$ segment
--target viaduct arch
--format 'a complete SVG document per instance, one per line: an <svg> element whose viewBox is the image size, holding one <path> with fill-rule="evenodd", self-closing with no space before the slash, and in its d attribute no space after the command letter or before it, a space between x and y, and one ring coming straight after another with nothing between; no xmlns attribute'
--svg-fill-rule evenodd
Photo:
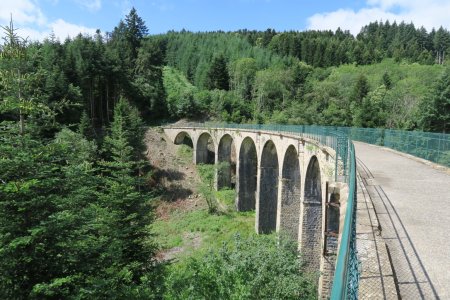
<svg viewBox="0 0 450 300"><path fill-rule="evenodd" d="M297 151L294 145L290 145L287 149L284 156L282 167L281 193L280 218L280 230L285 232L291 238L298 241L298 235L300 216L301 192L301 183L300 164Z"/></svg>
<svg viewBox="0 0 450 300"><path fill-rule="evenodd" d="M273 232L280 232L297 241L299 250L306 259L308 268L320 275L319 280L319 293L326 298L331 288L334 271L334 260L327 257L326 244L326 228L330 228L328 220L337 218L326 218L326 210L329 199L337 196L341 199L347 199L348 189L346 183L336 182L336 154L334 149L322 144L310 137L270 131L225 128L183 127L165 127L165 134L176 144L190 144L193 148L193 162L197 164L218 164L216 175L216 189L232 187L235 179L236 197L235 205L238 211L256 211L255 222L255 232L262 234ZM344 219L345 209L340 209L339 221ZM345 200L339 203L345 207ZM333 197L327 190L332 190Z"/></svg>
<svg viewBox="0 0 450 300"><path fill-rule="evenodd" d="M249 211L255 209L256 202L257 180L257 169L258 161L255 143L250 137L246 137L241 143L239 154L239 163L237 167L238 173L237 186L236 184L237 194L236 205L238 211Z"/></svg>

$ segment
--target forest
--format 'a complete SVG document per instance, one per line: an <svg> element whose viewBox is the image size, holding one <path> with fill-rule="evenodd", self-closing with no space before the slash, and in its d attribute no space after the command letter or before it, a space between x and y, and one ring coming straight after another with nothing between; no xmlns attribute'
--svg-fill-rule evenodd
<svg viewBox="0 0 450 300"><path fill-rule="evenodd" d="M218 253L210 253L202 259L194 259L175 270L157 259L158 246L152 226L155 220L155 200L161 192L148 184L154 175L153 168L145 158L144 134L147 127L183 119L243 123L309 124L449 132L450 123L450 32L442 27L429 32L412 24L381 22L369 23L355 37L345 30L327 31L293 31L287 32L242 30L234 32L171 32L150 36L145 22L133 8L111 32L82 35L61 41L52 36L40 42L31 42L17 34L13 21L2 26L3 42L0 47L0 298L5 299L187 299L210 298L227 299L243 295L264 299L275 293L279 299L316 298L316 290L310 277L299 272L302 264L292 243L278 244L275 239L238 237ZM264 276L252 277L252 270L266 267L257 265L260 260L253 255L262 257L279 268L267 268ZM218 272L222 268L239 270L239 276ZM240 265L230 265L230 257L236 258ZM269 285L276 276L278 286ZM212 283L211 274L221 279Z"/></svg>

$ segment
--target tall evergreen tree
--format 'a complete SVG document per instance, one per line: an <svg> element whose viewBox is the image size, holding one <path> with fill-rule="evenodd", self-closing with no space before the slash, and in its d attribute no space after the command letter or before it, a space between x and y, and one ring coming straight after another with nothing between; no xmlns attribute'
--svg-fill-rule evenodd
<svg viewBox="0 0 450 300"><path fill-rule="evenodd" d="M138 50L141 44L142 39L148 34L148 29L145 24L142 18L138 16L136 9L133 7L125 18L125 36L131 50L131 57L133 61L137 58Z"/></svg>
<svg viewBox="0 0 450 300"><path fill-rule="evenodd" d="M207 88L211 90L214 89L225 90L229 90L229 77L227 65L227 61L223 55L219 55L219 56L214 58L208 73L208 77Z"/></svg>
<svg viewBox="0 0 450 300"><path fill-rule="evenodd" d="M426 98L422 104L421 108L422 116L421 122L424 130L447 133L450 129L450 68L446 68L441 77L438 81L434 89L430 94L428 98Z"/></svg>
<svg viewBox="0 0 450 300"><path fill-rule="evenodd" d="M42 96L38 91L39 87L39 76L36 71L32 69L28 58L27 41L22 38L17 34L17 30L14 25L11 19L9 26L2 26L5 35L3 38L4 42L0 50L0 96L3 100L0 104L0 113L7 113L11 115L19 121L20 134L25 134L25 122L27 117L33 114L38 114L43 111L50 112L49 108L43 100Z"/></svg>
<svg viewBox="0 0 450 300"><path fill-rule="evenodd" d="M369 92L369 84L367 78L364 74L360 74L358 77L352 92L351 96L351 100L357 104L361 104L363 99L366 97Z"/></svg>

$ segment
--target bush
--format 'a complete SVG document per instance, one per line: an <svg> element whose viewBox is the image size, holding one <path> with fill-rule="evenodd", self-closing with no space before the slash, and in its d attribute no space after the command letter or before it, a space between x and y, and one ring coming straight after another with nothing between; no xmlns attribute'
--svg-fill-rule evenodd
<svg viewBox="0 0 450 300"><path fill-rule="evenodd" d="M192 257L185 264L174 266L166 280L166 299L317 299L317 294L317 277L302 271L302 262L298 255L296 243L283 239L278 239L274 236L253 236L244 240L237 234L233 242L226 244L218 251L211 251L202 257Z"/></svg>

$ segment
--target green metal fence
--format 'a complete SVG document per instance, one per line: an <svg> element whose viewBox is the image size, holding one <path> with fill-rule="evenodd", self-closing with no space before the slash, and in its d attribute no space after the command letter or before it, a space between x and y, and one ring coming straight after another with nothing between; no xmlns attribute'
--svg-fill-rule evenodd
<svg viewBox="0 0 450 300"><path fill-rule="evenodd" d="M445 166L450 167L450 134L425 132L419 131L408 131L385 129L355 128L349 127L336 127L337 131L344 132L353 140L365 142L371 144L383 146L416 156Z"/></svg>
<svg viewBox="0 0 450 300"><path fill-rule="evenodd" d="M349 178L348 182L349 186L349 193L347 201L347 208L344 222L339 251L336 262L336 266L331 293L331 299L337 300L340 299L358 299L359 268L359 264L356 247L356 197L357 193L356 174L356 165L355 152L353 143L349 140Z"/></svg>

